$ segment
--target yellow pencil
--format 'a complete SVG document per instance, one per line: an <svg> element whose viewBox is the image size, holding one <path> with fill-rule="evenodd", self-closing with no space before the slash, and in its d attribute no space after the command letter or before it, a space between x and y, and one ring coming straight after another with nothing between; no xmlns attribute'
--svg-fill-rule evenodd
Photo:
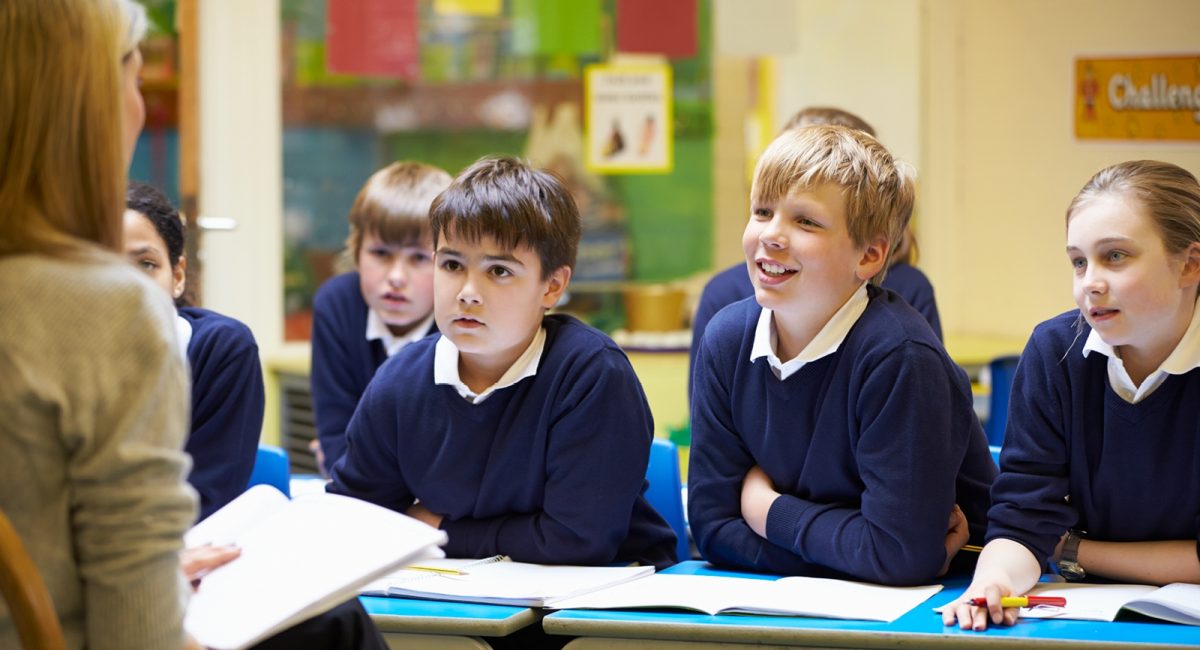
<svg viewBox="0 0 1200 650"><path fill-rule="evenodd" d="M421 571L447 575L467 575L467 573L459 569L449 568L435 567L415 565L405 566L405 570Z"/></svg>
<svg viewBox="0 0 1200 650"><path fill-rule="evenodd" d="M961 549L962 551L978 553L984 550L982 546L966 544Z"/></svg>

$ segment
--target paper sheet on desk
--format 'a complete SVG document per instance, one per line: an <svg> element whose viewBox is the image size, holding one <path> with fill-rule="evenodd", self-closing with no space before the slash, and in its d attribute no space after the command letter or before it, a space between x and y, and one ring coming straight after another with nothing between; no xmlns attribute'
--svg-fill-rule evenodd
<svg viewBox="0 0 1200 650"><path fill-rule="evenodd" d="M890 623L943 589L940 585L901 588L822 578L791 577L774 580L716 576L657 574L639 580L577 597L551 602L550 607L562 609L601 609L678 608L695 610L713 615L734 613L884 621Z"/></svg>

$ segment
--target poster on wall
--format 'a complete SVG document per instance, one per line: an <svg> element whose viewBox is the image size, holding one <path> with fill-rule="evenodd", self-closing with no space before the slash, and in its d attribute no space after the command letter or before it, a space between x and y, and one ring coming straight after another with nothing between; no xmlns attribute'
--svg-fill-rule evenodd
<svg viewBox="0 0 1200 650"><path fill-rule="evenodd" d="M587 67L585 75L585 125L586 165L591 172L604 174L671 173L673 164L672 82L670 65L665 64L595 64Z"/></svg>
<svg viewBox="0 0 1200 650"><path fill-rule="evenodd" d="M1077 58L1075 62L1075 135L1081 139L1131 140L1168 140L1191 141L1200 140L1200 55L1183 56L1106 58Z"/></svg>

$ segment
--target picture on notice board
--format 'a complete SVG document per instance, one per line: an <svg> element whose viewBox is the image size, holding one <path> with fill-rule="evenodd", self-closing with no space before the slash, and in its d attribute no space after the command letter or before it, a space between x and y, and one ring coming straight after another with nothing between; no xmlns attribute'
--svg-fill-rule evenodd
<svg viewBox="0 0 1200 650"><path fill-rule="evenodd" d="M586 73L586 160L589 170L598 173L666 173L672 170L672 132L671 68L667 65L599 65L588 66Z"/></svg>

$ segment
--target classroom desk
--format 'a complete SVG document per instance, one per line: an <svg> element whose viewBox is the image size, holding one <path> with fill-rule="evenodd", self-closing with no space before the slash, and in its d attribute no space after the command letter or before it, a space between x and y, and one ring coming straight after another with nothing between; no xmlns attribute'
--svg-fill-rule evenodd
<svg viewBox="0 0 1200 650"><path fill-rule="evenodd" d="M650 647L680 650L685 648L762 649L766 646L882 649L909 648L957 648L986 650L999 648L1042 649L1085 648L1089 650L1179 647L1200 647L1200 627L1138 621L1106 623L1059 620L1023 620L1011 628L991 628L982 634L943 626L941 616L930 610L957 598L968 584L966 577L948 581L944 590L893 623L786 617L728 615L713 616L675 611L602 611L572 610L553 613L542 620L546 633L579 636L565 647L572 650L629 649ZM665 570L669 573L701 574L765 578L769 576L714 570L702 561L690 561Z"/></svg>
<svg viewBox="0 0 1200 650"><path fill-rule="evenodd" d="M540 612L527 608L386 597L361 596L360 601L391 648L442 650L477 650L491 648L483 637L500 637L507 636L523 628L537 623L541 616Z"/></svg>

